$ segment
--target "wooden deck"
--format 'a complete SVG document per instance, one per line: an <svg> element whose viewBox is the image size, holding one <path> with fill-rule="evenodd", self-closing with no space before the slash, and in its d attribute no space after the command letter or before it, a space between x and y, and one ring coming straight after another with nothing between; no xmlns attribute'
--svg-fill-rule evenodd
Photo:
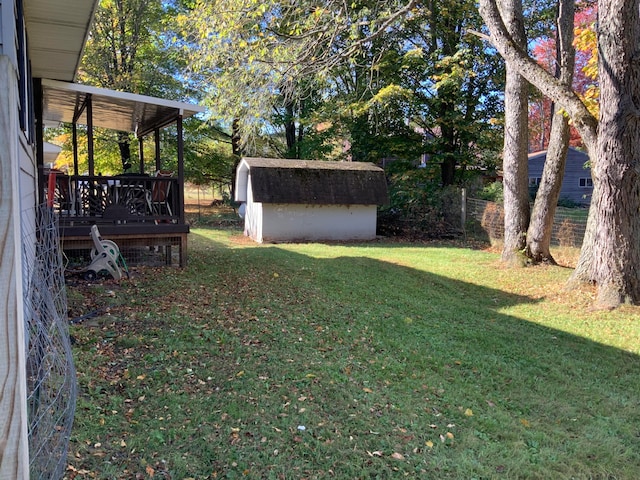
<svg viewBox="0 0 640 480"><path fill-rule="evenodd" d="M48 189L55 188L53 205L54 211L58 214L60 235L62 246L64 251L92 249L92 240L90 234L91 226L97 224L102 237L116 242L120 247L161 247L165 253L165 263L171 264L172 249L177 247L179 254L179 266L184 267L187 262L187 236L189 232L189 226L184 219L183 190L176 177L155 177L140 175L120 175L111 177L95 176L78 176L56 175L54 188L53 181L49 184Z"/></svg>

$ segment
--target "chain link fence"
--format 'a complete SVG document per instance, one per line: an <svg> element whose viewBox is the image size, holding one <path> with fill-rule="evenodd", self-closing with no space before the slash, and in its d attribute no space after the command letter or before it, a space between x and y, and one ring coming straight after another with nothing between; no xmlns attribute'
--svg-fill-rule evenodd
<svg viewBox="0 0 640 480"><path fill-rule="evenodd" d="M465 231L469 234L477 235L484 238L494 244L500 244L504 236L504 207L499 203L473 198L466 198L466 215L462 214L465 225ZM588 209L573 209L558 207L555 214L552 232L551 245L565 247L581 247L585 232Z"/></svg>
<svg viewBox="0 0 640 480"><path fill-rule="evenodd" d="M28 433L30 464L30 479L35 480L61 479L66 469L68 448L75 410L77 391L76 377L68 329L67 304L62 257L60 252L57 220L51 208L40 206L37 212L37 225L34 233L23 232L23 257L26 263L24 295L26 346Z"/></svg>

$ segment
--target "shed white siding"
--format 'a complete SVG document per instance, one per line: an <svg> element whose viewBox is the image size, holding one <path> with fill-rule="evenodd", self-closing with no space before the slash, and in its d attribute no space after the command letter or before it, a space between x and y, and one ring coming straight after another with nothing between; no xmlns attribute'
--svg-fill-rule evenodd
<svg viewBox="0 0 640 480"><path fill-rule="evenodd" d="M262 228L263 222L263 202L253 202L253 195L250 178L250 174L247 170L244 176L244 188L241 194L241 201L246 201L245 222L245 227L244 231L245 235L258 242L263 242L263 232ZM239 192L237 185L235 190Z"/></svg>
<svg viewBox="0 0 640 480"><path fill-rule="evenodd" d="M258 242L281 241L310 241L333 240L371 240L376 238L376 223L377 207L368 205L319 205L297 204L266 204L262 203L262 227L261 238L255 238Z"/></svg>

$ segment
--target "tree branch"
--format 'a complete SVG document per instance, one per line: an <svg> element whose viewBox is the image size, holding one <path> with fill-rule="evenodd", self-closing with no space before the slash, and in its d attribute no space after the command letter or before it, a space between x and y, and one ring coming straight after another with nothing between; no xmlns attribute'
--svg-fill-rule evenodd
<svg viewBox="0 0 640 480"><path fill-rule="evenodd" d="M521 75L534 85L545 95L558 104L568 113L586 145L591 159L595 160L597 136L597 119L591 114L583 103L571 88L564 85L529 57L526 51L520 48L508 32L495 0L479 0L479 7L480 13L491 33L490 42L499 52L506 62L513 66Z"/></svg>

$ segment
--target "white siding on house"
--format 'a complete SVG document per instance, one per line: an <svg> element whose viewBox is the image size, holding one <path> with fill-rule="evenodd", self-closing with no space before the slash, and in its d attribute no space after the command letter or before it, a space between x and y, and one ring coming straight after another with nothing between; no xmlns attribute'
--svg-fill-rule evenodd
<svg viewBox="0 0 640 480"><path fill-rule="evenodd" d="M588 156L584 153L579 151L574 148L569 148L567 155L565 170L559 200L567 199L577 203L587 205L590 203L593 190L589 168L585 168L585 164L588 160ZM529 174L529 186L538 185L542 176L544 165L546 158L546 151L531 153L528 160ZM584 180L582 186L580 178Z"/></svg>
<svg viewBox="0 0 640 480"><path fill-rule="evenodd" d="M16 105L18 96L16 70L10 58L5 55L0 55L0 242L4 246L0 253L0 290L2 297L0 304L0 349L5 359L0 365L0 408L3 412L2 427L3 435L0 439L3 444L0 460L0 478L28 479L27 415L26 410L25 345L23 290L23 271L21 267L22 249L22 242L20 186L20 132Z"/></svg>

